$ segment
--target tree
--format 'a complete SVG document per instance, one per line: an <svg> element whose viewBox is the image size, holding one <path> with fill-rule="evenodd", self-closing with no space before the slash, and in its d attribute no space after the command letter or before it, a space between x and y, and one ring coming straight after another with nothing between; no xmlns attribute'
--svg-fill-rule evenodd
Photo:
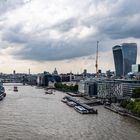
<svg viewBox="0 0 140 140"><path fill-rule="evenodd" d="M140 98L140 88L135 88L137 89L134 89L132 94L132 98Z"/></svg>
<svg viewBox="0 0 140 140"><path fill-rule="evenodd" d="M131 101L127 104L126 108L129 110L133 110L133 109L135 105L136 104L132 101Z"/></svg>
<svg viewBox="0 0 140 140"><path fill-rule="evenodd" d="M122 101L120 105L124 108L126 108L126 107L129 102L130 101L125 100L123 101Z"/></svg>
<svg viewBox="0 0 140 140"><path fill-rule="evenodd" d="M78 85L70 85L70 86L65 84L59 83L55 83L55 88L66 92L77 92L78 90Z"/></svg>

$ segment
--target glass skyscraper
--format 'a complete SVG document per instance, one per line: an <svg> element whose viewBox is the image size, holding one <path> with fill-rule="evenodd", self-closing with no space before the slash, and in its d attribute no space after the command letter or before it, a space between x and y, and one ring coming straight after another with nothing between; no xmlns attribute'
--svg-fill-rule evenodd
<svg viewBox="0 0 140 140"><path fill-rule="evenodd" d="M124 76L128 73L131 72L131 68L132 64L136 64L137 52L137 44L135 43L124 43L121 45L117 45L112 48L113 52L115 67L116 72L116 76Z"/></svg>

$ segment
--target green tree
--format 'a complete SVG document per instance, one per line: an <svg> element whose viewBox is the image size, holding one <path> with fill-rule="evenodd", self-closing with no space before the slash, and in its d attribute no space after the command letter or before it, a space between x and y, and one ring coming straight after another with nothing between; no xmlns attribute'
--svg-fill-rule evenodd
<svg viewBox="0 0 140 140"><path fill-rule="evenodd" d="M55 88L61 90L65 92L77 92L78 90L78 85L70 85L70 86L66 84L59 83L55 83Z"/></svg>
<svg viewBox="0 0 140 140"><path fill-rule="evenodd" d="M132 101L131 101L127 104L126 108L129 110L133 110L133 109L135 105L136 104Z"/></svg>
<svg viewBox="0 0 140 140"><path fill-rule="evenodd" d="M137 89L134 89L132 94L132 98L140 98L140 88L135 88Z"/></svg>
<svg viewBox="0 0 140 140"><path fill-rule="evenodd" d="M136 102L135 109L134 107L135 111L134 109L135 113L137 113L139 116L140 114L140 102Z"/></svg>
<svg viewBox="0 0 140 140"><path fill-rule="evenodd" d="M125 100L123 101L122 101L120 105L124 108L126 108L126 107L129 102L130 101Z"/></svg>

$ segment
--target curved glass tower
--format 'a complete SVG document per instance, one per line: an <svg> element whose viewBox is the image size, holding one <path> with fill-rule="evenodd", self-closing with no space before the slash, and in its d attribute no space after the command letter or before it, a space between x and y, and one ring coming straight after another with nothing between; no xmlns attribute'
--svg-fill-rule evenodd
<svg viewBox="0 0 140 140"><path fill-rule="evenodd" d="M116 72L116 76L124 76L128 73L131 72L131 68L132 64L136 64L137 52L137 44L135 43L124 43L121 45L117 45L112 48L113 52L115 67Z"/></svg>

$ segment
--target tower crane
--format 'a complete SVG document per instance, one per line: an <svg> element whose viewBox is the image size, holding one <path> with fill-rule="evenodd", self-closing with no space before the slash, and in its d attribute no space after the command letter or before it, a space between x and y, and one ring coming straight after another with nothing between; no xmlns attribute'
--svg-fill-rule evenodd
<svg viewBox="0 0 140 140"><path fill-rule="evenodd" d="M98 78L98 47L99 41L97 41L97 45L96 54L96 65L95 63L96 71L96 75Z"/></svg>

